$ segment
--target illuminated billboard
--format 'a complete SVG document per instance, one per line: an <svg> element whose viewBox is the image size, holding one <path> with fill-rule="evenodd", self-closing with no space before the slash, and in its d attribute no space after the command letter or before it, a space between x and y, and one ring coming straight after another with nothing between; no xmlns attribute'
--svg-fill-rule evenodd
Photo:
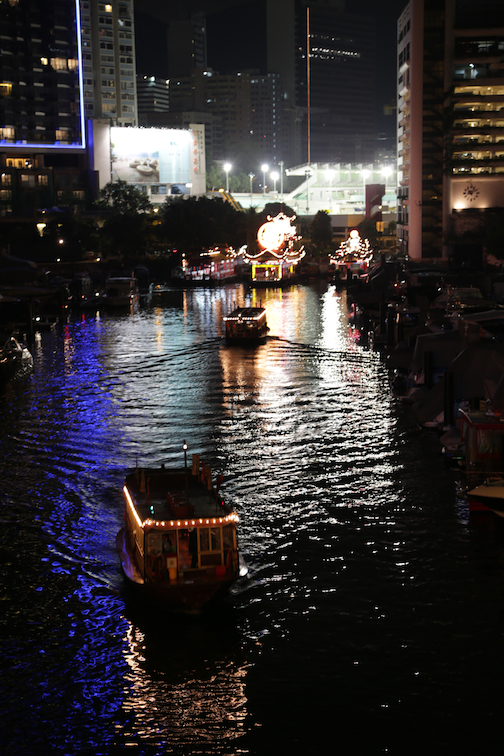
<svg viewBox="0 0 504 756"><path fill-rule="evenodd" d="M182 184L191 182L191 161L194 137L190 131L174 129L110 127L112 171L112 181L123 180L129 183L153 183Z"/></svg>

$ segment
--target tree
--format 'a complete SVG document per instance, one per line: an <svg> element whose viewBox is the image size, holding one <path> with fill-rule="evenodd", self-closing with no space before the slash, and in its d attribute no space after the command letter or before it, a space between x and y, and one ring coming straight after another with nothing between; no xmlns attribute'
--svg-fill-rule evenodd
<svg viewBox="0 0 504 756"><path fill-rule="evenodd" d="M110 182L100 191L100 199L97 204L100 208L108 210L100 234L100 252L105 256L120 254L127 257L132 256L145 249L146 245L146 239L150 237L152 223L150 213L151 205L146 195L137 188L122 180L115 182Z"/></svg>
<svg viewBox="0 0 504 756"><path fill-rule="evenodd" d="M311 244L315 251L321 252L331 250L332 246L332 231L331 220L328 211L324 210L319 210L311 222L309 232Z"/></svg>
<svg viewBox="0 0 504 756"><path fill-rule="evenodd" d="M142 212L148 212L151 208L151 204L147 196L135 186L128 184L125 180L120 180L107 183L100 193L100 198L96 204L102 209L106 208L120 215L135 215Z"/></svg>
<svg viewBox="0 0 504 756"><path fill-rule="evenodd" d="M160 209L159 214L162 224L162 233L169 245L187 252L197 252L218 244L228 244L236 248L246 243L247 234L244 219L244 213L234 208L230 203L219 197L212 198L204 197L172 198L168 199Z"/></svg>

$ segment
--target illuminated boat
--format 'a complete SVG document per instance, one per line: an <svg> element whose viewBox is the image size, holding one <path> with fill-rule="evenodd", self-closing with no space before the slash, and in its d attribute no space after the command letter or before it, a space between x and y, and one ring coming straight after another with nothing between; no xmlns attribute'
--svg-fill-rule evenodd
<svg viewBox="0 0 504 756"><path fill-rule="evenodd" d="M209 602L225 592L237 578L247 573L246 567L238 552L236 528L239 516L222 500L217 487L212 486L210 467L203 465L200 471L199 455L193 455L192 469L168 470L163 468L137 470L127 476L123 488L125 504L125 525L117 534L117 545L124 572L130 584L149 598L159 601L173 611L198 612Z"/></svg>
<svg viewBox="0 0 504 756"><path fill-rule="evenodd" d="M261 307L240 307L235 309L228 315L224 317L225 329L225 338L230 343L255 343L264 342L269 331L266 318L266 310Z"/></svg>

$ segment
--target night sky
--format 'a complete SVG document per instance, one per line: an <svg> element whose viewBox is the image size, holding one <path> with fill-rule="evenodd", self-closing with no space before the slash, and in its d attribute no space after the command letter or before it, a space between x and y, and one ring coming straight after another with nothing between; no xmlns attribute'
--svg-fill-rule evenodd
<svg viewBox="0 0 504 756"><path fill-rule="evenodd" d="M255 11L261 4L254 0L193 0L192 7L203 10L208 14L207 29L208 65L219 73L248 68L263 68L265 57L262 46L257 44L257 39L261 37L261 14ZM407 4L407 0L361 0L358 4L346 0L347 13L357 12L375 19L376 27L376 122L377 132L385 132L391 135L395 134L395 119L394 115L384 116L382 107L393 102L396 96L396 26L398 17ZM135 8L136 56L138 73L163 77L168 76L164 50L166 44L165 24L168 20L166 6L173 10L177 3L186 10L190 3L186 0L143 0ZM244 32L239 35L232 32L239 7L240 25ZM230 9L230 13L223 13L226 9Z"/></svg>

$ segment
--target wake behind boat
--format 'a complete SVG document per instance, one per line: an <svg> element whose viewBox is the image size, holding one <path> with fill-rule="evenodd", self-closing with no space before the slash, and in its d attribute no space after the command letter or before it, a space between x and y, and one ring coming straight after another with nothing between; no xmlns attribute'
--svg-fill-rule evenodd
<svg viewBox="0 0 504 756"><path fill-rule="evenodd" d="M212 485L210 468L203 465L200 471L199 455L193 455L192 470L168 470L163 467L137 470L127 476L123 489L125 504L125 526L118 532L117 545L124 572L130 583L151 598L159 600L170 609L198 613L207 603L221 594L240 576L248 572L239 557L236 528L239 516L224 502L217 489Z"/></svg>

